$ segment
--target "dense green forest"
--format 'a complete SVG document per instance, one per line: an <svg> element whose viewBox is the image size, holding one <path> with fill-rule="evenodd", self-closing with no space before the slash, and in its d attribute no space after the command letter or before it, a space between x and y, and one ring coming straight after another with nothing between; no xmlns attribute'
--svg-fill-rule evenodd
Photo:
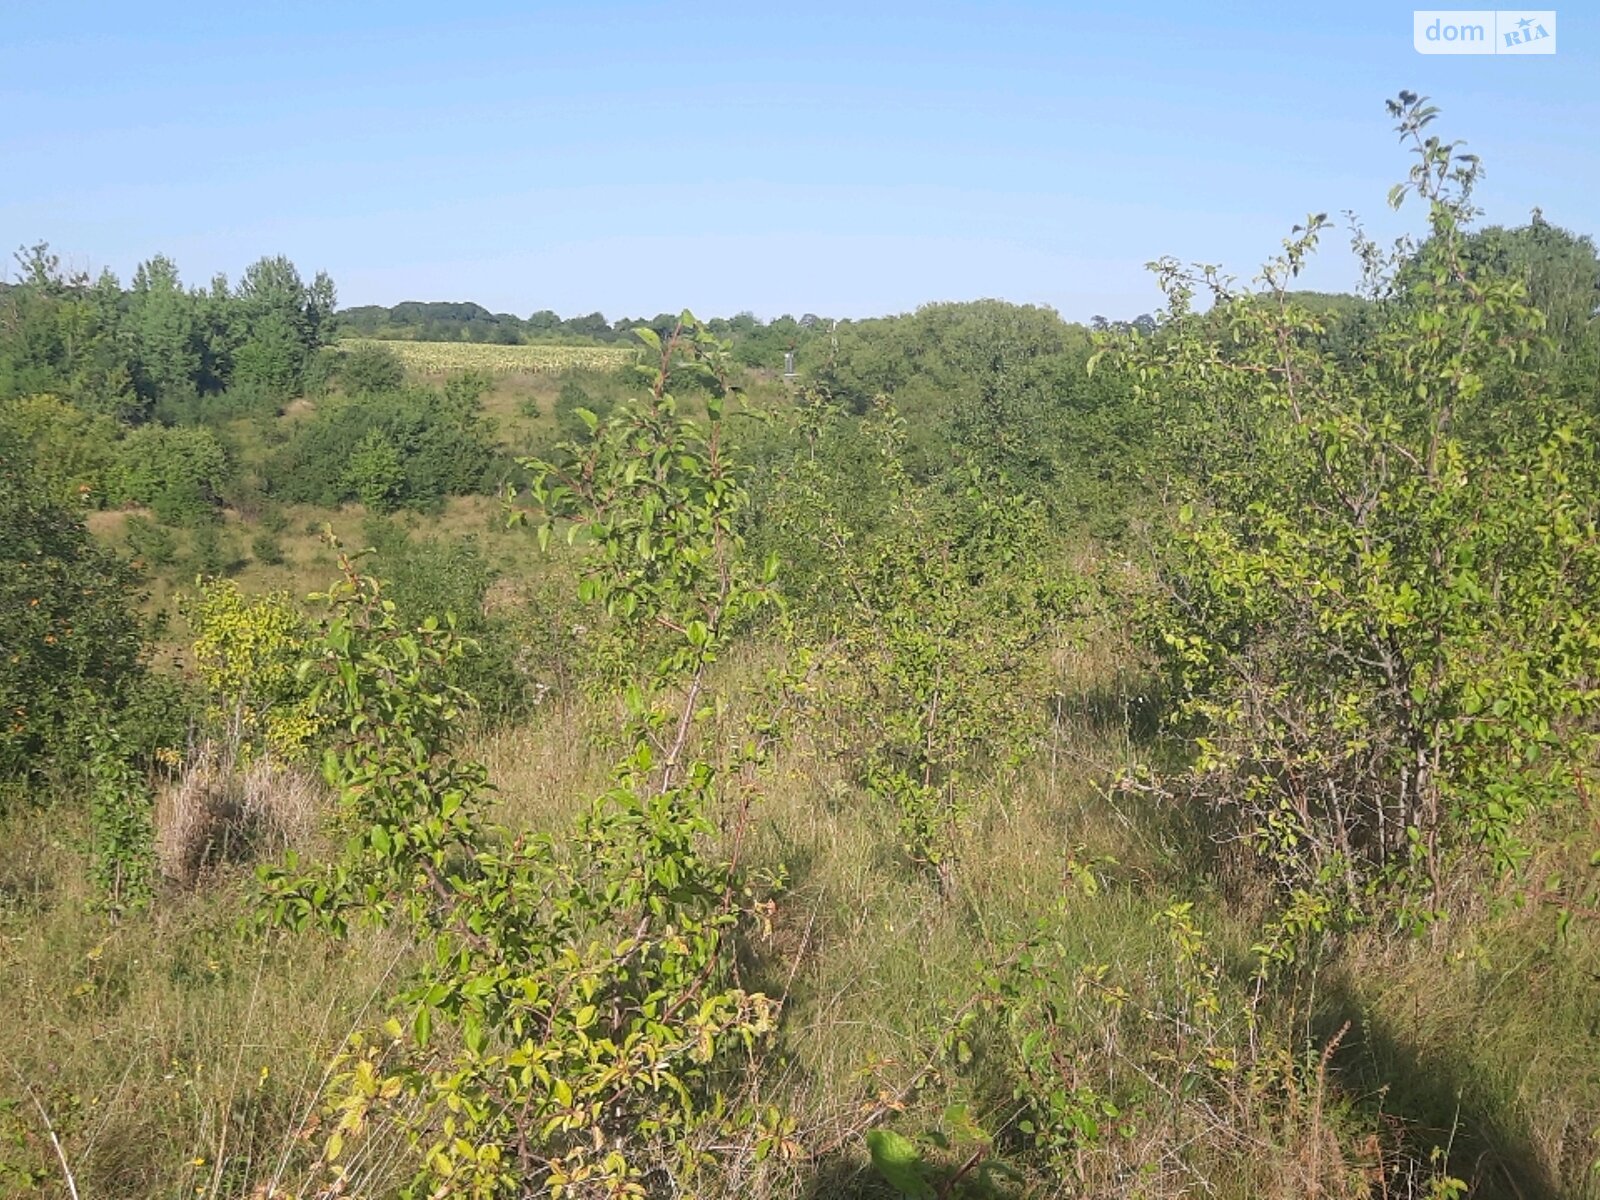
<svg viewBox="0 0 1600 1200"><path fill-rule="evenodd" d="M70 273L40 244L0 294L0 981L0 1195L48 1197L1030 1197L1600 1197L1600 817L1590 791L1600 744L1600 259L1592 238L1545 222L1484 227L1472 200L1480 163L1435 132L1436 110L1406 92L1389 107L1410 158L1390 200L1416 227L1392 247L1348 228L1363 280L1348 296L1302 290L1299 277L1335 227L1310 215L1250 282L1161 258L1159 313L1076 325L1049 309L981 299L870 320L515 317L460 303L338 310L333 282L276 257L194 288L161 256L122 282ZM534 374L412 372L386 341L538 342L627 341L639 361Z"/></svg>

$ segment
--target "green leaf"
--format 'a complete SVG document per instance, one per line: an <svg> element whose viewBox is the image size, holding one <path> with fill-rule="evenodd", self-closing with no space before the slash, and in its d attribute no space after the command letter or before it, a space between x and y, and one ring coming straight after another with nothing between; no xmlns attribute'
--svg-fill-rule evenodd
<svg viewBox="0 0 1600 1200"><path fill-rule="evenodd" d="M924 1176L922 1155L916 1144L896 1132L886 1129L875 1129L866 1133L866 1140L873 1165L885 1181L910 1200L935 1200L937 1194Z"/></svg>

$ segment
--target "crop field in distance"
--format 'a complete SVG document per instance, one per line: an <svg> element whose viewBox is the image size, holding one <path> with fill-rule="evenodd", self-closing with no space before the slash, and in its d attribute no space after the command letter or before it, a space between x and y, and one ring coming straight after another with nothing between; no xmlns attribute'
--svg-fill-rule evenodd
<svg viewBox="0 0 1600 1200"><path fill-rule="evenodd" d="M433 342L347 338L340 341L341 348L351 349L364 344L379 344L389 347L400 357L408 371L443 374L468 370L484 371L495 375L555 373L570 368L603 370L618 367L635 359L637 351L634 347L551 344L502 345L464 342Z"/></svg>

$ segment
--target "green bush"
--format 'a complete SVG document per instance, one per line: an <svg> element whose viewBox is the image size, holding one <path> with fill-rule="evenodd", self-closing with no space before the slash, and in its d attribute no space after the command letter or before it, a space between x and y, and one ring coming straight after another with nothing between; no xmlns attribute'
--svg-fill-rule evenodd
<svg viewBox="0 0 1600 1200"><path fill-rule="evenodd" d="M222 577L231 574L242 565L233 540L214 525L206 524L194 529L191 538L188 560L190 574L208 578Z"/></svg>
<svg viewBox="0 0 1600 1200"><path fill-rule="evenodd" d="M133 430L117 446L115 460L108 472L108 497L111 503L149 505L162 522L174 525L195 525L214 519L220 491L232 473L228 455L215 434L206 428L170 428L152 425Z"/></svg>
<svg viewBox="0 0 1600 1200"><path fill-rule="evenodd" d="M1352 920L1387 902L1413 923L1443 917L1453 893L1487 874L1509 875L1529 859L1524 830L1580 791L1598 742L1600 647L1592 616L1600 565L1593 420L1584 403L1551 393L1538 372L1545 317L1529 304L1523 282L1474 268L1462 251L1478 160L1423 132L1435 114L1415 95L1390 106L1418 161L1391 201L1414 189L1428 205L1429 235L1419 252L1390 256L1357 236L1378 303L1356 366L1327 350L1324 316L1287 293L1327 222L1313 217L1266 268L1267 302L1169 262L1159 268L1171 305L1159 336L1129 347L1148 399L1175 418L1171 441L1183 499L1165 542L1163 603L1152 616L1153 646L1167 665L1180 728L1193 739L1193 771L1183 785L1212 804L1299 909L1315 895ZM1202 315L1188 301L1209 286L1217 303Z"/></svg>
<svg viewBox="0 0 1600 1200"><path fill-rule="evenodd" d="M169 528L157 524L142 516L134 515L128 517L124 529L127 546L136 559L150 566L163 567L172 565L176 561L177 551L177 538Z"/></svg>
<svg viewBox="0 0 1600 1200"><path fill-rule="evenodd" d="M92 872L104 909L114 914L146 906L153 896L156 872L155 837L152 796L147 775L136 766L125 744L106 720L90 734L87 750L90 799Z"/></svg>
<svg viewBox="0 0 1600 1200"><path fill-rule="evenodd" d="M13 439L0 439L0 784L17 784L37 777L51 765L67 765L81 756L82 747L65 744L60 732L88 697L115 712L141 673L142 623L137 614L137 576L124 560L93 542L78 515L54 502Z"/></svg>
<svg viewBox="0 0 1600 1200"><path fill-rule="evenodd" d="M351 458L346 473L346 486L373 513L386 514L395 507L405 488L405 473L398 449L381 430L370 429Z"/></svg>
<svg viewBox="0 0 1600 1200"><path fill-rule="evenodd" d="M480 381L453 381L441 391L417 389L375 397L362 396L327 401L276 455L265 472L278 498L288 502L332 506L360 499L381 512L400 507L424 509L436 506L444 497L480 492L490 485L494 451L491 431L479 412Z"/></svg>
<svg viewBox="0 0 1600 1200"><path fill-rule="evenodd" d="M219 430L235 420L248 419L269 421L282 414L284 398L258 385L240 383L223 391L177 397L163 398L154 405L151 414L154 420L166 426L204 426Z"/></svg>
<svg viewBox="0 0 1600 1200"><path fill-rule="evenodd" d="M232 581L208 579L183 600L182 612L194 634L193 660L207 697L205 716L210 726L233 744L238 761L249 761L265 749L285 759L301 756L319 727L308 698L309 689L296 670L309 651L312 636L304 614L286 592L247 595Z"/></svg>
<svg viewBox="0 0 1600 1200"><path fill-rule="evenodd" d="M824 651L827 723L858 782L894 815L907 859L948 887L967 825L981 797L1042 733L1048 652L1076 605L1081 586L1061 561L1041 503L1008 491L1004 480L977 467L955 470L941 487L917 486L904 470L902 424L886 405L864 431L879 448L878 471L888 495L869 524L861 519L860 494L844 486L829 464L803 452L779 470L772 521L782 539L816 545L809 593L801 589L795 611L806 618L802 627Z"/></svg>
<svg viewBox="0 0 1600 1200"><path fill-rule="evenodd" d="M328 1126L323 1162L365 1154L393 1128L422 1151L414 1191L419 1194L693 1195L721 1157L763 1159L785 1144L780 1113L734 1090L757 1045L773 1032L778 1006L739 981L737 929L759 916L754 883L713 844L719 805L757 773L776 734L776 715L763 715L740 750L699 759L688 734L724 706L709 667L752 610L775 600L770 572L752 570L732 523L747 497L718 451L718 436L680 418L659 385L652 403L599 430L574 476L552 463L527 463L542 520L573 519L588 532L591 547L583 594L620 618L625 636L647 638L664 652L630 688L626 757L566 838L506 838L487 824L487 770L455 752L463 697L448 683L449 665L467 650L448 622L403 623L377 583L350 572L329 592L333 610L318 661L318 694L336 725L337 751L326 760L349 836L339 862L305 873L296 862L266 873L262 912L277 923L344 935L355 922L389 924L429 946L378 1037L356 1039L329 1083L334 1104L359 1118ZM673 362L676 338L663 350L662 384ZM661 743L665 729L679 730L673 748Z"/></svg>
<svg viewBox="0 0 1600 1200"><path fill-rule="evenodd" d="M338 377L344 391L347 395L371 395L399 390L404 383L405 373L404 365L398 354L390 347L376 342L364 342L341 354L338 367Z"/></svg>
<svg viewBox="0 0 1600 1200"><path fill-rule="evenodd" d="M264 529L251 540L251 555L261 563L272 566L281 565L285 560L285 554L278 536Z"/></svg>
<svg viewBox="0 0 1600 1200"><path fill-rule="evenodd" d="M413 538L390 520L369 520L363 528L363 536L376 551L375 566L387 579L387 594L402 622L419 624L431 616L452 615L458 631L476 644L474 650L449 664L448 682L472 696L481 715L494 722L524 714L541 693L536 681L529 676L520 634L512 616L487 614L484 606L490 587L499 576L476 539Z"/></svg>
<svg viewBox="0 0 1600 1200"><path fill-rule="evenodd" d="M179 674L148 668L130 683L115 722L115 731L131 760L144 767L163 762L169 762L189 744L194 730L199 726L204 710L203 697L194 685Z"/></svg>
<svg viewBox="0 0 1600 1200"><path fill-rule="evenodd" d="M70 506L80 504L88 497L97 504L105 501L106 475L114 459L117 428L113 419L103 415L92 415L52 395L32 395L0 404L0 426L11 433L31 459L35 473L51 499Z"/></svg>
<svg viewBox="0 0 1600 1200"><path fill-rule="evenodd" d="M554 403L553 412L556 419L558 433L561 438L571 440L586 436L587 427L579 414L585 410L602 419L610 414L610 405L606 400L593 397L578 381L569 378L563 384Z"/></svg>

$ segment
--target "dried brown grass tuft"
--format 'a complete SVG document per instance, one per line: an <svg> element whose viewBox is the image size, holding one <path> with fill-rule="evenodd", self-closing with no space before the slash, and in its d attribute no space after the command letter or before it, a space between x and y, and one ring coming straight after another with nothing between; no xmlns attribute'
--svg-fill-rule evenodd
<svg viewBox="0 0 1600 1200"><path fill-rule="evenodd" d="M304 843L311 838L326 797L325 788L303 768L262 755L244 761L236 745L209 740L198 745L188 756L176 776L157 791L154 815L158 861L164 876L184 889L195 886L209 870L226 863L244 862Z"/></svg>

